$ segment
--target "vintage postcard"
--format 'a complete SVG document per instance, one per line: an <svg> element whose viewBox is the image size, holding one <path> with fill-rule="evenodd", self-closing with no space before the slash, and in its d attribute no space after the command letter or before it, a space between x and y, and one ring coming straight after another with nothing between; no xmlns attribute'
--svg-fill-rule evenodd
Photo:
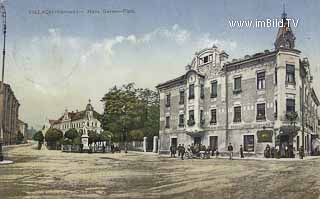
<svg viewBox="0 0 320 199"><path fill-rule="evenodd" d="M199 1L161 0L0 0L0 7L0 127L0 199L41 199L90 198L123 199L283 199L320 199L320 115L319 111L320 81L320 33L319 18L320 2L316 0L291 1L287 0L254 1L208 0Z"/></svg>

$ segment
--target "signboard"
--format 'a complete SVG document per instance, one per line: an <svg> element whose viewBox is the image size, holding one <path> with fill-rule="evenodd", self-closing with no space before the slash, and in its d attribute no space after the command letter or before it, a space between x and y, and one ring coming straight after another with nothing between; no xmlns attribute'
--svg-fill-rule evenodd
<svg viewBox="0 0 320 199"><path fill-rule="evenodd" d="M262 131L257 131L258 142L272 142L273 132L272 130L260 130Z"/></svg>

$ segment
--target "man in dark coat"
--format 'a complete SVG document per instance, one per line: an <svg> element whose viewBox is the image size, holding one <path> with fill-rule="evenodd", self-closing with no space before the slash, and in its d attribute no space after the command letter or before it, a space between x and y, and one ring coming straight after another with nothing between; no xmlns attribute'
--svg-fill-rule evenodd
<svg viewBox="0 0 320 199"><path fill-rule="evenodd" d="M243 148L241 144L240 146L240 157L243 158L244 158Z"/></svg>
<svg viewBox="0 0 320 199"><path fill-rule="evenodd" d="M182 146L181 145L180 150L181 159L182 161L185 153L185 148L183 143Z"/></svg>
<svg viewBox="0 0 320 199"><path fill-rule="evenodd" d="M178 151L178 155L180 158L181 152L180 154L181 150L181 145L180 143L177 149Z"/></svg>
<svg viewBox="0 0 320 199"><path fill-rule="evenodd" d="M229 156L229 160L232 160L233 158L232 159L233 155L233 145L232 147L231 143L229 143L228 148Z"/></svg>

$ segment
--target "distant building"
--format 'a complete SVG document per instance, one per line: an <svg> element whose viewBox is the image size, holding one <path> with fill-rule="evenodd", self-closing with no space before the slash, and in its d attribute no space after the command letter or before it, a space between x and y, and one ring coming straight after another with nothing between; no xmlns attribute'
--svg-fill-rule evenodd
<svg viewBox="0 0 320 199"><path fill-rule="evenodd" d="M24 137L25 142L27 139L27 134L28 124L22 121L23 120L18 120L19 130L22 134Z"/></svg>
<svg viewBox="0 0 320 199"><path fill-rule="evenodd" d="M81 111L75 110L77 111L68 112L68 110L65 110L65 113L57 120L49 120L49 122L51 126L51 128L55 128L60 130L64 133L68 130L72 128L76 129L78 132L82 132L84 123L88 126L88 131L94 131L98 133L102 131L100 119L101 119L101 114L100 114L94 110L93 105L92 107L91 102L89 99L89 103L86 106L85 110Z"/></svg>
<svg viewBox="0 0 320 199"><path fill-rule="evenodd" d="M187 145L196 144L202 144L213 149L217 149L222 153L227 151L227 146L230 142L234 147L234 151L238 152L241 144L246 155L255 155L262 156L267 145L271 147L279 147L282 157L286 148L296 153L302 145L307 154L312 154L312 143L317 139L318 123L318 116L317 109L319 101L312 85L312 76L307 58L302 58L299 50L295 48L295 37L287 22L286 14L283 12L284 27L279 28L274 45L275 49L244 56L243 58L227 61L229 55L215 46L196 52L191 62L186 68L186 73L177 78L158 85L157 88L160 93L160 130L159 134L160 142L159 153L168 153L171 145L183 144ZM294 123L289 120L292 115L297 115Z"/></svg>
<svg viewBox="0 0 320 199"><path fill-rule="evenodd" d="M20 105L19 102L15 96L14 93L9 84L4 84L4 93L0 93L0 130L1 132L1 127L2 125L3 133L3 143L6 145L14 144L16 143L16 139L19 128L18 118Z"/></svg>

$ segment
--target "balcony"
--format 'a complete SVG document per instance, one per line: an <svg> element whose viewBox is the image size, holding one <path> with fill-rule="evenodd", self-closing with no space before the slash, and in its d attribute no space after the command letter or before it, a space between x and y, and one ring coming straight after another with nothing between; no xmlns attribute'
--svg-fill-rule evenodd
<svg viewBox="0 0 320 199"><path fill-rule="evenodd" d="M193 120L188 120L187 122L188 126L194 126L195 125L195 121Z"/></svg>

